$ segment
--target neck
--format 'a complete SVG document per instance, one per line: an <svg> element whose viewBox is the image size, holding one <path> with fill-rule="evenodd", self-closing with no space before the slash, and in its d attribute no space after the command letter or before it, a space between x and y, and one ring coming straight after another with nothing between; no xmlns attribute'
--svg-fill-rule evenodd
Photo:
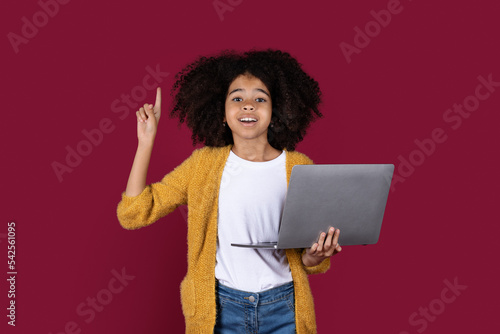
<svg viewBox="0 0 500 334"><path fill-rule="evenodd" d="M246 160L257 162L262 162L272 160L278 157L281 153L281 151L274 148L267 142L258 144L246 142L235 142L232 148L233 153L234 153L239 157Z"/></svg>

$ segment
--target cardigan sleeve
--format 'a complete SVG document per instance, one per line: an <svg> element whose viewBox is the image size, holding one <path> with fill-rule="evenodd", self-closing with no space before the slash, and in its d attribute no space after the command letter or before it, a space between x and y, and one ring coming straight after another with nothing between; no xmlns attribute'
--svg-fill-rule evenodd
<svg viewBox="0 0 500 334"><path fill-rule="evenodd" d="M196 168L198 152L194 151L192 155L181 164L168 174L159 182L147 185L143 191L138 196L127 196L124 191L121 196L121 200L117 207L117 216L120 223L123 228L132 230L147 226L151 224L175 210L180 205L187 204L187 193L190 179Z"/></svg>
<svg viewBox="0 0 500 334"><path fill-rule="evenodd" d="M330 269L330 257L324 260L319 264L318 265L309 267L304 265L304 268L307 274L311 274L324 273ZM303 255L305 251L306 253L306 249L303 249L301 253L301 260Z"/></svg>

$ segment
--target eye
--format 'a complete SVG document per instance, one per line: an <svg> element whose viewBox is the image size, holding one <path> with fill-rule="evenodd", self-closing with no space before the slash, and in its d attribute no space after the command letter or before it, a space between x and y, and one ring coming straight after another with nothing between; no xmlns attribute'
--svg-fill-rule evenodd
<svg viewBox="0 0 500 334"><path fill-rule="evenodd" d="M232 101L239 102L243 99L239 97L236 97L232 99Z"/></svg>
<svg viewBox="0 0 500 334"><path fill-rule="evenodd" d="M257 98L256 101L259 102L265 102L267 101L263 98Z"/></svg>

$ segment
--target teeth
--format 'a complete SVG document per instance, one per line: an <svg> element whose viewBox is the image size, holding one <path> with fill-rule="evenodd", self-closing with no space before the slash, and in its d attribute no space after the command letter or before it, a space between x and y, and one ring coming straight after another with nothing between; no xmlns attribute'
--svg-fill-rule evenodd
<svg viewBox="0 0 500 334"><path fill-rule="evenodd" d="M255 122L258 121L254 118L241 118L240 121L247 122L251 122L249 121L253 122Z"/></svg>

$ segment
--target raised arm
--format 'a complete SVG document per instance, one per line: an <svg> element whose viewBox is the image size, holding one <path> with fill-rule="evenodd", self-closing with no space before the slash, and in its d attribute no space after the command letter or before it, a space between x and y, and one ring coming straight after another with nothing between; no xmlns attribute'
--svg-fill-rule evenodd
<svg viewBox="0 0 500 334"><path fill-rule="evenodd" d="M159 121L161 114L161 88L158 86L157 91L155 105L147 104L147 103L136 112L137 120L137 127L138 145L125 192L126 195L131 197L139 195L146 188L146 180L148 168Z"/></svg>
<svg viewBox="0 0 500 334"><path fill-rule="evenodd" d="M197 161L193 154L180 165L163 177L162 181L146 185L146 178L150 159L159 119L161 115L161 91L158 87L155 105L146 104L136 112L137 126L138 146L127 184L126 190L122 194L121 199L117 207L117 216L120 223L125 229L135 229L147 226L173 211L180 205L187 204L187 189Z"/></svg>

